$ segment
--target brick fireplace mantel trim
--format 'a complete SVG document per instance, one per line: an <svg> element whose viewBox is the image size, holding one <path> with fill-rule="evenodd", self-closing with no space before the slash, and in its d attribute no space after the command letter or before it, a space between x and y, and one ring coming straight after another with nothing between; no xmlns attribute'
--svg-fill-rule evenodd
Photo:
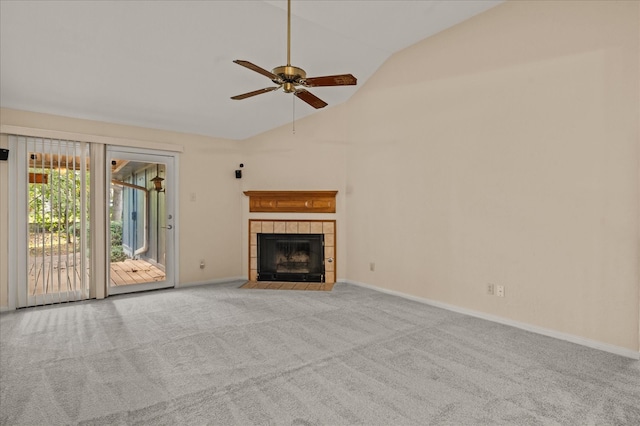
<svg viewBox="0 0 640 426"><path fill-rule="evenodd" d="M301 213L336 213L336 203L335 199L338 191L246 191L243 193L249 197L249 212Z"/></svg>

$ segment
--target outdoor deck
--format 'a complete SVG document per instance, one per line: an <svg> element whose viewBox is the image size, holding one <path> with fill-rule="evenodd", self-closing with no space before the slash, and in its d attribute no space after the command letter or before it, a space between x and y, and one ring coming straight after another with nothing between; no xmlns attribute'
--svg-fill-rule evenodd
<svg viewBox="0 0 640 426"><path fill-rule="evenodd" d="M35 295L48 294L78 290L80 286L82 269L80 258L78 254L74 255L35 257L29 257L29 295ZM142 283L163 281L165 277L164 271L152 264L143 260L136 260L128 259L122 262L110 263L110 286L123 286ZM85 275L89 276L88 264L86 266Z"/></svg>
<svg viewBox="0 0 640 426"><path fill-rule="evenodd" d="M143 260L135 260L129 259L122 262L111 263L110 268L110 286L119 286L143 283L163 281L165 278L165 272L154 265Z"/></svg>

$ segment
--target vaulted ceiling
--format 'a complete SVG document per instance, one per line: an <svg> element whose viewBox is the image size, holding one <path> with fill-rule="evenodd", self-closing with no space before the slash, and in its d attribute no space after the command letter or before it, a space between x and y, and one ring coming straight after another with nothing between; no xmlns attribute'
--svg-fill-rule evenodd
<svg viewBox="0 0 640 426"><path fill-rule="evenodd" d="M241 140L287 123L318 111L289 94L276 91L239 101L231 100L231 96L274 85L267 78L233 63L234 59L247 60L268 70L287 63L287 0L179 1L15 1L0 0L0 103L2 107ZM351 73L358 78L358 86L323 87L308 89L332 107L348 100L392 54L499 4L504 0L413 0L409 1L357 0L293 0L291 24L291 64L306 69L308 76Z"/></svg>

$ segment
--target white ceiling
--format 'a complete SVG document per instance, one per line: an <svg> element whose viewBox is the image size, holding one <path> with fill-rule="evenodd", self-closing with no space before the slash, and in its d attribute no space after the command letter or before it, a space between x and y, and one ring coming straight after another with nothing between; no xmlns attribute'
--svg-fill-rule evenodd
<svg viewBox="0 0 640 426"><path fill-rule="evenodd" d="M241 140L292 121L294 98L296 120L317 111L291 95L276 91L239 101L231 100L231 96L274 85L268 78L233 63L233 59L245 59L268 70L286 63L287 23L287 0L181 1L0 1L0 105L4 107ZM348 100L391 54L499 4L504 0L352 0L292 0L291 64L306 69L308 77L336 74L351 73L358 78L358 86L314 88L310 91L333 106Z"/></svg>

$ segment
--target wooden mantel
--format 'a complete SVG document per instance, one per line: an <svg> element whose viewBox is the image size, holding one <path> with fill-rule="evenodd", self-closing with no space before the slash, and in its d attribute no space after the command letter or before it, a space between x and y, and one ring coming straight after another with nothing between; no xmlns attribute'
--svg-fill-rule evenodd
<svg viewBox="0 0 640 426"><path fill-rule="evenodd" d="M336 213L336 203L335 198L338 191L245 191L244 194L250 197L249 202L249 212L256 212L319 213Z"/></svg>

